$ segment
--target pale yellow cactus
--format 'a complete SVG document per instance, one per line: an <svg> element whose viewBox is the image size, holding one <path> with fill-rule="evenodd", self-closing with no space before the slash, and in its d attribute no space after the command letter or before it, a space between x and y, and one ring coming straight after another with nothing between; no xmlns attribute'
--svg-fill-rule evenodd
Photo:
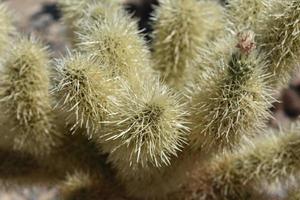
<svg viewBox="0 0 300 200"><path fill-rule="evenodd" d="M22 37L13 38L14 34L7 9L1 3L0 10L0 52L1 67L0 78L0 179L6 184L46 184L59 185L62 200L130 199L231 200L263 199L258 190L262 181L268 183L283 182L289 178L298 176L300 167L300 137L298 127L283 128L281 132L266 131L274 96L274 88L286 82L298 61L300 34L299 28L300 0L272 0L254 1L230 0L224 8L215 1L201 0L161 0L155 9L153 27L153 43L145 41L136 19L132 19L119 1L69 0L59 0L63 17L71 32L74 45L62 58L51 61L47 48L34 39ZM290 198L299 198L295 192L290 192Z"/></svg>
<svg viewBox="0 0 300 200"><path fill-rule="evenodd" d="M6 116L4 121L10 128L10 133L5 133L14 135L14 147L17 149L21 149L27 152L35 154L44 154L50 151L55 145L55 124L53 124L54 117L52 111L52 105L53 103L49 93L50 88L49 71L49 56L46 48L43 47L39 42L32 38L20 38L15 41L16 45L11 48L3 64L3 70L1 74L1 85L0 89L1 107Z"/></svg>

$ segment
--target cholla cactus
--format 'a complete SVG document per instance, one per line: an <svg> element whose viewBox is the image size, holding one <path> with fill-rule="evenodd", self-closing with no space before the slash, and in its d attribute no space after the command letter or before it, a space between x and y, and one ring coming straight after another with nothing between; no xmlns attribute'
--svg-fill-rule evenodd
<svg viewBox="0 0 300 200"><path fill-rule="evenodd" d="M188 80L192 79L195 68L195 62L197 58L197 54L200 47L204 45L211 31L219 30L219 28L221 19L218 19L218 12L211 14L209 8L212 7L217 10L218 6L211 6L211 2L200 1L200 2L188 0L178 0L174 1L170 0L160 2L162 5L158 8L155 16L154 33L154 42L153 47L154 51L153 55L153 59L155 63L154 68L160 71L162 80L172 87L179 88L183 86ZM207 28L212 17L212 25L216 27ZM214 14L217 16L214 19Z"/></svg>
<svg viewBox="0 0 300 200"><path fill-rule="evenodd" d="M207 149L205 146L213 148L214 150L226 146L234 145L240 136L248 134L253 134L264 125L265 121L269 118L268 109L271 105L271 93L266 79L267 75L263 69L267 66L257 54L255 47L254 36L252 32L240 33L236 42L230 38L217 44L228 46L232 49L232 52L222 52L226 55L220 55L219 60L211 60L212 64L216 69L211 77L203 82L199 81L192 92L191 96L192 100L191 105L191 121L193 125L192 131L190 137L190 144L196 148L200 149L202 148ZM222 42L228 42L230 45L223 44Z"/></svg>
<svg viewBox="0 0 300 200"><path fill-rule="evenodd" d="M108 5L110 5L110 9L113 9L118 6L118 4L116 0L101 0L97 2L93 0L59 0L58 2L64 14L63 17L63 22L68 25L68 36L70 40L73 44L77 43L77 39L76 33L80 28L81 24L82 26L82 21L91 21L96 18L101 21L101 14L102 16L104 9L102 9Z"/></svg>
<svg viewBox="0 0 300 200"><path fill-rule="evenodd" d="M64 23L68 25L68 33L67 33L69 38L72 43L75 43L76 41L75 31L77 31L77 26L78 20L82 18L84 14L84 12L83 12L87 5L87 1L78 0L74 1L70 0L60 0L59 3L60 7L63 12L64 13L63 18Z"/></svg>
<svg viewBox="0 0 300 200"><path fill-rule="evenodd" d="M13 23L12 16L11 18L12 14L8 11L7 7L3 4L1 4L0 7L0 27L1 25L0 32L1 32L0 37L0 50L2 54L4 50L7 46L10 39L8 38L15 33L15 29L12 23Z"/></svg>
<svg viewBox="0 0 300 200"><path fill-rule="evenodd" d="M274 85L279 84L284 84L288 81L291 76L291 73L294 72L295 68L299 59L299 32L300 24L298 20L300 16L300 6L299 1L295 0L293 1L289 0L289 1L272 0L270 1L265 1L267 9L261 14L261 17L258 21L258 30L257 32L259 35L258 41L260 42L262 50L264 51L267 57L269 64L268 70L273 76L272 80Z"/></svg>
<svg viewBox="0 0 300 200"><path fill-rule="evenodd" d="M110 72L112 77L124 76L130 79L129 77L132 73L136 73L137 69L149 67L149 52L145 44L145 41L140 37L135 20L129 18L129 16L122 10L120 9L113 13L109 10L104 10L103 16L106 20L102 21L98 21L94 23L88 23L82 26L82 30L78 32L79 36L78 49L85 52L88 52L96 58L100 64L107 68Z"/></svg>
<svg viewBox="0 0 300 200"><path fill-rule="evenodd" d="M67 51L67 55L49 64L50 59L47 50L36 40L22 37L10 38L13 29L4 7L0 6L0 21L3 25L0 37L0 50L10 40L11 49L1 55L0 109L3 113L0 117L0 178L7 184L30 184L47 183L59 186L63 200L128 199L193 199L218 200L263 199L258 188L264 180L269 183L283 182L293 176L298 179L300 164L300 145L297 125L278 133L268 130L267 121L271 117L269 110L275 100L272 89L287 80L300 54L298 45L300 40L299 30L300 0L273 0L255 1L231 0L225 8L213 1L181 0L161 0L153 19L153 43L146 44L135 20L131 18L117 1L75 1L61 0L60 4L74 43L73 49ZM296 192L290 192L290 198L298 198ZM49 68L53 69L50 77Z"/></svg>
<svg viewBox="0 0 300 200"><path fill-rule="evenodd" d="M114 84L110 78L108 73L98 65L94 58L88 55L75 53L72 56L71 52L68 57L62 60L57 60L56 67L55 85L53 92L59 97L58 105L67 112L69 112L69 123L72 124L72 130L85 127L88 132L98 131L101 126L101 122L105 120L106 115L108 114L107 107L108 96L114 94Z"/></svg>
<svg viewBox="0 0 300 200"><path fill-rule="evenodd" d="M12 134L14 139L14 147L26 151L37 154L43 154L49 151L52 146L55 145L54 139L55 133L55 127L53 115L51 109L51 98L49 94L50 85L48 69L49 57L46 49L33 39L20 38L15 42L17 43L10 51L6 59L3 63L3 71L1 75L1 109L6 116L6 119L0 123L4 123L11 128L8 135Z"/></svg>
<svg viewBox="0 0 300 200"><path fill-rule="evenodd" d="M191 193L189 195L197 193L198 197L204 196L208 199L252 199L249 198L251 190L247 190L253 186L252 189L262 181L267 181L271 183L277 180L287 179L291 175L299 173L299 164L300 136L296 127L277 133L269 133L251 140L247 140L247 144L243 144L240 149L234 152L229 152L219 155L216 159L212 160L206 171L197 171L191 176L191 180L186 188ZM195 186L195 181L202 183Z"/></svg>
<svg viewBox="0 0 300 200"><path fill-rule="evenodd" d="M231 0L228 2L227 9L228 17L230 22L234 29L240 30L247 29L256 29L258 24L257 22L260 16L267 6L264 1L260 0Z"/></svg>
<svg viewBox="0 0 300 200"><path fill-rule="evenodd" d="M117 187L115 186L114 186L109 183L107 183L103 177L97 177L97 175L92 175L88 173L78 172L73 173L75 174L69 175L67 176L67 180L62 183L60 189L61 194L62 192L63 199L73 200L78 199L116 199L118 198L118 194L113 192L113 188Z"/></svg>
<svg viewBox="0 0 300 200"><path fill-rule="evenodd" d="M141 91L136 91L126 83L121 83L121 89L118 93L117 99L111 101L111 114L108 119L110 126L103 138L106 141L103 147L105 152L109 152L113 150L109 156L118 167L126 173L134 172L140 168L157 167L168 166L170 163L171 156L176 156L177 152L181 150L186 140L186 134L187 130L185 118L187 113L184 109L184 105L180 104L180 100L178 96L174 94L165 87L160 85L157 79L142 83ZM129 171L127 168L131 168Z"/></svg>

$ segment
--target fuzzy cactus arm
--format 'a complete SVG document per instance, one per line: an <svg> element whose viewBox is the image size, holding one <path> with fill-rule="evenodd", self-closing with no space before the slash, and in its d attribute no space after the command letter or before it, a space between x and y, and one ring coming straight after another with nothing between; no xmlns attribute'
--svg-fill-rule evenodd
<svg viewBox="0 0 300 200"><path fill-rule="evenodd" d="M143 39L138 30L136 21L132 19L121 9L119 9L115 12L106 9L102 16L106 19L102 22L88 23L82 25L82 30L79 34L79 38L78 49L95 57L101 65L108 69L113 77L123 76L129 78L131 73L137 71L141 72L145 71L149 72L148 68L150 64L149 61L149 52Z"/></svg>
<svg viewBox="0 0 300 200"><path fill-rule="evenodd" d="M138 188L142 188L143 192L148 187L145 197L153 189L149 186L149 181L161 170L170 165L172 159L178 155L186 141L186 135L188 131L187 125L185 119L186 112L183 105L180 100L180 97L172 93L167 87L160 84L158 79L154 78L141 83L141 89L137 90L124 80L121 81L118 96L111 100L111 104L110 109L111 113L107 119L105 130L105 135L99 138L99 142L103 151L108 154L108 160L116 171L118 179L123 183L125 188L131 195L136 196L141 194ZM157 182L157 184L163 184L163 182Z"/></svg>
<svg viewBox="0 0 300 200"><path fill-rule="evenodd" d="M61 199L64 200L76 200L83 199L87 200L108 199L125 200L119 192L116 185L112 185L112 183L106 180L105 181L105 177L101 177L98 175L93 175L90 173L76 172L68 175L65 181L63 181L60 187Z"/></svg>
<svg viewBox="0 0 300 200"><path fill-rule="evenodd" d="M226 10L229 22L231 23L232 28L237 30L240 31L244 29L248 29L255 30L257 29L258 21L259 17L266 8L266 4L261 0L230 0L226 6Z"/></svg>
<svg viewBox="0 0 300 200"><path fill-rule="evenodd" d="M75 33L77 30L77 26L78 20L82 18L84 15L85 8L87 7L88 1L82 0L59 0L58 3L63 15L62 19L64 23L67 27L67 36L72 44L75 44L77 40L76 37Z"/></svg>
<svg viewBox="0 0 300 200"><path fill-rule="evenodd" d="M93 16L93 13L94 12L90 12L91 10L96 12L94 14L97 13L101 14L105 4L110 4L107 2L112 2L112 4L118 4L116 3L121 1L117 0L101 0L97 2L96 2L92 0L59 0L58 3L62 11L63 15L63 21L67 22L71 26L75 27L77 26L77 22L81 20L81 18L87 15L89 15ZM90 8L92 7L97 7L94 9Z"/></svg>
<svg viewBox="0 0 300 200"><path fill-rule="evenodd" d="M99 21L99 22L103 20L103 18L102 14L105 9L113 9L119 7L120 3L119 0L102 0L98 1L88 0L58 0L58 4L62 11L63 15L63 19L62 19L65 25L67 25L67 33L70 40L74 46L78 41L77 32L81 30L82 30L81 26L83 22L88 23L92 21Z"/></svg>
<svg viewBox="0 0 300 200"><path fill-rule="evenodd" d="M154 63L154 68L160 72L161 79L171 86L179 89L185 82L191 78L193 67L195 61L197 57L197 51L205 42L207 38L208 28L208 20L205 16L210 11L206 11L206 2L198 2L195 0L162 0L159 7L157 9L154 17L153 50L152 59Z"/></svg>
<svg viewBox="0 0 300 200"><path fill-rule="evenodd" d="M300 41L300 31L299 33L300 25L299 19L300 17L300 1L296 0L286 0L288 1L273 0L267 1L265 1L267 8L264 13L262 13L261 17L258 21L258 25L259 27L257 31L258 35L258 43L262 50L266 55L269 63L268 72L273 75L270 79L274 86L285 84L289 81L292 73L295 69L296 64L299 60L300 51L299 47Z"/></svg>
<svg viewBox="0 0 300 200"><path fill-rule="evenodd" d="M95 180L94 180L87 174L76 172L74 174L70 175L68 175L65 181L61 184L60 189L61 199L64 200L73 200L80 199L93 200L99 198L100 198L103 193L103 191L98 191L102 189L98 184L94 184Z"/></svg>
<svg viewBox="0 0 300 200"><path fill-rule="evenodd" d="M143 83L141 91L136 91L125 81L121 82L122 86L118 93L119 95L116 99L111 101L111 113L108 119L109 126L107 126L106 134L102 139L106 141L103 148L108 152L111 152L111 156L115 163L123 163L125 173L125 169L130 167L133 171L140 167L159 167L169 165L171 155L176 155L176 152L181 149L184 143L187 129L185 119L187 114L184 110L184 105L180 103L180 97L174 94L165 86L161 85L157 79L151 80Z"/></svg>
<svg viewBox="0 0 300 200"><path fill-rule="evenodd" d="M204 11L202 11L204 16L202 17L208 19L209 19L209 23L207 27L207 39L206 43L210 43L210 42L222 37L227 33L226 27L227 23L226 18L226 11L224 7L219 3L214 1L205 1L200 3L200 5Z"/></svg>
<svg viewBox="0 0 300 200"><path fill-rule="evenodd" d="M85 31L81 26L85 27L93 24L94 23L100 23L104 22L106 18L106 14L108 10L112 13L117 12L118 12L118 10L122 9L121 4L119 0L102 0L100 1L92 1L87 4L86 5L85 11L82 18L78 19L78 22L76 23L77 29L79 33L83 33Z"/></svg>
<svg viewBox="0 0 300 200"><path fill-rule="evenodd" d="M10 131L6 133L6 137L14 138L14 148L37 155L43 155L48 153L57 143L56 134L52 109L52 100L49 94L49 90L50 88L48 66L49 63L47 50L38 42L32 38L19 38L11 49L3 64L3 70L1 74L1 86L0 88L1 108L5 114L5 122L10 129Z"/></svg>
<svg viewBox="0 0 300 200"><path fill-rule="evenodd" d="M8 10L5 4L1 3L0 4L0 51L2 54L6 46L8 45L11 38L9 37L15 32L15 28L13 24L13 19L12 15Z"/></svg>
<svg viewBox="0 0 300 200"><path fill-rule="evenodd" d="M194 148L202 150L217 150L226 147L232 147L239 139L243 134L252 134L264 126L265 122L270 116L268 110L271 105L272 100L271 95L272 93L267 84L267 77L264 71L265 64L257 54L255 47L253 32L243 32L238 35L238 40L233 39L225 40L225 43L229 42L229 46L232 50L228 55L224 54L217 60L211 60L210 62L214 63L216 71L211 72L212 76L205 81L197 84L191 95L191 114L192 130L190 136L190 143ZM223 42L217 45L224 45Z"/></svg>
<svg viewBox="0 0 300 200"><path fill-rule="evenodd" d="M73 132L78 128L85 128L90 135L95 131L100 131L101 124L105 119L105 118L108 113L107 106L108 96L114 94L114 85L108 73L100 67L94 58L88 55L77 53L68 53L70 54L63 59L56 60L55 73L53 92L58 100L57 106L64 111L68 115L67 119L68 123L72 125L71 130Z"/></svg>
<svg viewBox="0 0 300 200"><path fill-rule="evenodd" d="M58 6L59 4L61 10L62 10L64 21L67 21L71 23L75 23L76 21L76 19L78 19L83 16L84 12L84 10L89 2L90 1L80 0L59 0L58 2Z"/></svg>
<svg viewBox="0 0 300 200"><path fill-rule="evenodd" d="M201 197L205 197L205 199L212 199L216 200L223 199L248 199L251 195L251 186L256 184L263 180L271 183L277 180L287 179L290 175L294 175L299 172L300 148L300 140L299 129L292 128L279 134L272 133L264 136L260 136L252 141L252 144L247 144L243 146L238 150L236 152L223 154L219 157L213 160L206 170L206 173L196 173L191 175L192 181L189 182L187 187L190 194L196 195L196 199Z"/></svg>

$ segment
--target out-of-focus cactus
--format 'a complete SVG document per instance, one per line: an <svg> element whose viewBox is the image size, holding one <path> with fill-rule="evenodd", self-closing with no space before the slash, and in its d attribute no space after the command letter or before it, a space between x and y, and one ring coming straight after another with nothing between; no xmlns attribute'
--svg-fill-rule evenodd
<svg viewBox="0 0 300 200"><path fill-rule="evenodd" d="M228 17L232 27L233 28L239 31L243 30L244 29L252 29L256 30L258 24L258 20L260 16L266 8L264 1L260 0L231 0L228 2L227 9Z"/></svg>
<svg viewBox="0 0 300 200"><path fill-rule="evenodd" d="M261 16L258 20L258 28L257 32L258 36L258 41L262 50L265 54L269 63L268 71L274 76L271 79L274 86L285 84L288 82L292 74L295 70L295 66L298 64L299 58L299 49L300 39L299 35L300 23L298 19L300 18L300 2L297 0L291 0L285 1L277 0L263 1L266 5L267 9L265 9Z"/></svg>
<svg viewBox="0 0 300 200"><path fill-rule="evenodd" d="M160 71L161 79L169 85L176 88L182 87L188 80L192 79L197 57L198 50L207 42L208 36L212 31L219 30L219 26L218 20L222 21L216 17L214 19L214 14L209 13L211 7L217 10L217 6L213 7L211 2L202 1L198 2L193 0L167 0L165 1L161 1L161 6L157 9L154 20L154 29L153 56L154 66L156 70ZM212 17L212 25L216 27L209 26L210 20ZM215 13L218 16L218 12Z"/></svg>
<svg viewBox="0 0 300 200"><path fill-rule="evenodd" d="M74 174L70 175L68 175L66 181L65 181L61 184L60 191L62 194L62 198L65 200L89 199L93 200L100 199L111 199L122 200L121 195L113 191L113 188L117 188L117 186L114 186L109 183L107 183L103 177L97 177L97 175L92 176L90 173L76 172Z"/></svg>
<svg viewBox="0 0 300 200"><path fill-rule="evenodd" d="M289 191L287 200L296 200L300 199L300 192L298 187L296 188L292 189L294 190Z"/></svg>
<svg viewBox="0 0 300 200"><path fill-rule="evenodd" d="M63 15L63 21L68 27L68 37L73 44L76 44L78 40L77 33L78 35L77 31L80 30L80 26L82 25L82 22L92 21L97 18L97 21L102 21L103 19L101 16L104 11L104 7L109 8L106 6L110 5L109 9L117 8L119 4L117 0L102 0L98 1L90 0L74 0L76 1L68 0L59 0L58 3L62 11Z"/></svg>
<svg viewBox="0 0 300 200"><path fill-rule="evenodd" d="M72 43L76 43L76 34L75 32L77 29L78 20L82 18L84 14L84 11L87 6L88 1L82 0L61 0L58 2L63 14L63 21L68 27L67 33L69 38Z"/></svg>
<svg viewBox="0 0 300 200"><path fill-rule="evenodd" d="M3 4L1 4L0 7L0 45L0 52L3 53L4 53L5 48L9 45L9 41L11 40L10 36L11 36L14 34L15 30L14 25L13 27L12 13L9 12L7 7Z"/></svg>
<svg viewBox="0 0 300 200"><path fill-rule="evenodd" d="M154 14L152 43L145 42L135 20L128 15L118 1L79 1L60 0L65 22L70 29L74 46L68 53L50 64L47 49L34 39L21 37L13 38L13 29L5 7L0 5L0 49L8 44L12 47L1 55L0 114L0 179L7 184L59 184L62 200L129 199L191 199L220 200L261 199L258 189L263 180L269 183L284 181L292 176L298 177L300 168L299 134L297 128L283 129L282 134L262 130L267 128L267 121L271 116L269 111L274 100L272 88L286 82L300 55L298 44L300 40L299 30L300 0L273 0L253 1L231 0L225 8L213 1L181 0L160 0ZM290 191L290 198L299 198Z"/></svg>
<svg viewBox="0 0 300 200"><path fill-rule="evenodd" d="M92 23L87 23L83 24L83 28L79 31L79 37L78 48L81 51L86 52L94 56L103 67L110 71L112 77L120 76L124 76L130 79L130 76L139 71L143 74L142 68L146 69L149 68L149 52L144 40L138 33L136 21L130 18L120 7L117 11L112 13L110 10L104 10L103 16L105 20Z"/></svg>

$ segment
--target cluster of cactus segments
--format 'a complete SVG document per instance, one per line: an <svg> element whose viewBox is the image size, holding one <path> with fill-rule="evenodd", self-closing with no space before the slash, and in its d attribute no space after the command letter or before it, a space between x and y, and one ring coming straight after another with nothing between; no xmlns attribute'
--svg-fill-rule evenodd
<svg viewBox="0 0 300 200"><path fill-rule="evenodd" d="M271 199L270 185L276 184L285 189L282 199L300 200L298 189L300 166L300 128L297 122L283 126L275 130L267 125L272 116L270 111L277 97L276 92L290 80L300 60L300 0L228 0L224 6L213 0L160 0L154 11L150 22L153 28L150 41L146 41L143 31L138 29L138 20L126 11L122 2L117 0L59 0L58 4L63 14L62 22L66 28L70 46L60 58L53 58L50 49L35 37L22 35L15 30L13 16L3 1L0 6L0 111L0 179L3 184L23 186L41 184L58 187L62 200L128 200L132 199L231 200Z"/></svg>

